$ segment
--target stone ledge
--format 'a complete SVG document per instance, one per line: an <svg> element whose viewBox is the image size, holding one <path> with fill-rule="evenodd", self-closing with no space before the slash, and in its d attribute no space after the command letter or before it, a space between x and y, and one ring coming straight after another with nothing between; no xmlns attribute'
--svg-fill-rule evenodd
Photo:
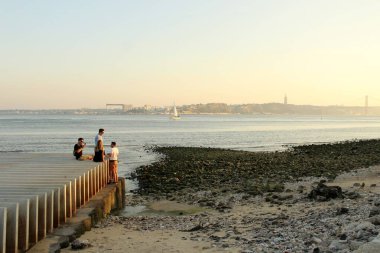
<svg viewBox="0 0 380 253"><path fill-rule="evenodd" d="M123 209L125 202L125 178L119 178L119 183L109 185L100 191L84 206L79 209L74 217L68 219L66 223L57 228L50 234L27 251L30 253L56 253L60 252L60 249L68 247L72 241L81 236L86 231L90 231L93 226L100 220L108 215L111 211Z"/></svg>

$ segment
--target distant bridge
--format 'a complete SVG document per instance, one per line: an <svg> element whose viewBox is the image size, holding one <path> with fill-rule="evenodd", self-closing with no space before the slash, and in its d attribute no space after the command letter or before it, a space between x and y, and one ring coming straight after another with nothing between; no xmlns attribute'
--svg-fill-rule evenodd
<svg viewBox="0 0 380 253"><path fill-rule="evenodd" d="M128 111L132 109L133 107L133 105L129 104L106 104L106 108L107 110L112 109L121 109L123 111Z"/></svg>

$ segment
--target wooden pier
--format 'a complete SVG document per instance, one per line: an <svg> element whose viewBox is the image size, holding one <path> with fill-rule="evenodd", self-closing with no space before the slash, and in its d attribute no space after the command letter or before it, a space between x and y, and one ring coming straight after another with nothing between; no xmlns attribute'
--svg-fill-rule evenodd
<svg viewBox="0 0 380 253"><path fill-rule="evenodd" d="M67 218L75 216L77 209L84 205L98 192L108 184L108 161L101 163L95 163L91 161L77 161L73 156L66 154L14 153L0 153L0 253L24 252L39 241L61 224L65 223Z"/></svg>

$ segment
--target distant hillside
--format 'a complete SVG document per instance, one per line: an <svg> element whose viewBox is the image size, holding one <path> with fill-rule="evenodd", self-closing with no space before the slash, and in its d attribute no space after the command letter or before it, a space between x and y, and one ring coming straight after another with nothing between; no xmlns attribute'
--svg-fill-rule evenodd
<svg viewBox="0 0 380 253"><path fill-rule="evenodd" d="M219 113L242 114L280 114L303 115L380 115L380 107L369 107L366 114L364 106L363 107L327 106L300 105L275 103L257 104L228 105L224 103L210 103L206 104L185 105L178 108L182 114L186 114Z"/></svg>
<svg viewBox="0 0 380 253"><path fill-rule="evenodd" d="M380 116L380 107L368 107L366 111L365 106L326 106L300 105L276 103L254 104L239 104L229 105L225 103L208 103L206 104L197 104L178 106L176 107L180 114L243 114L266 115L326 115L359 116ZM70 115L75 114L95 115L126 114L171 114L173 110L172 106L161 107L151 106L145 106L143 107L132 107L127 110L115 109L91 109L87 108L70 110L0 110L0 114L66 114Z"/></svg>

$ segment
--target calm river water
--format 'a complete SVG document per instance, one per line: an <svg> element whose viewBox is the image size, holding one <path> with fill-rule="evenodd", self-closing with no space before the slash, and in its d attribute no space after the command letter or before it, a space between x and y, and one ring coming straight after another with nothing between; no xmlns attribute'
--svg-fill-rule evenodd
<svg viewBox="0 0 380 253"><path fill-rule="evenodd" d="M104 140L107 145L112 141L117 141L121 153L120 158L120 175L127 174L136 167L154 161L155 155L144 152L144 146L156 145L198 146L227 148L254 151L264 151L281 150L292 145L330 142L357 139L380 138L380 117L333 117L301 116L268 116L246 115L183 115L181 120L175 121L164 115L20 115L0 115L0 129L1 133L0 146L0 152L16 152L71 153L78 137L84 137L88 145L85 153L91 154L94 146L94 137L97 133L98 128L105 128Z"/></svg>

